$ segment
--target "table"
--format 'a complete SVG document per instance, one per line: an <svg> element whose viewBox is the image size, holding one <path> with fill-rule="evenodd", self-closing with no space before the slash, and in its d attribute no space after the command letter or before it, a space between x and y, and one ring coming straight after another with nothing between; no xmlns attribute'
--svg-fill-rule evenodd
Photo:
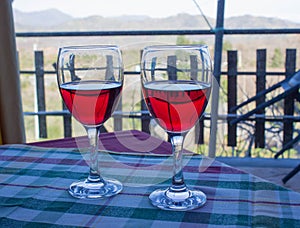
<svg viewBox="0 0 300 228"><path fill-rule="evenodd" d="M119 195L105 199L76 199L70 196L66 190L73 181L87 177L88 173L88 167L84 159L86 155L85 150L76 147L84 148L88 145L85 137L70 138L23 145L0 145L0 227L20 227L24 226L33 227L61 226L72 227L225 227L289 227L300 227L300 194L281 187L217 161L198 155L191 155L188 151L184 163L185 180L189 187L201 189L207 196L207 203L201 208L186 212L177 212L160 210L152 206L148 199L148 195L154 190L160 187L166 187L170 185L171 169L170 144L138 131L124 131L120 132L101 134L99 159L102 166L102 175L112 177L122 181L125 187Z"/></svg>

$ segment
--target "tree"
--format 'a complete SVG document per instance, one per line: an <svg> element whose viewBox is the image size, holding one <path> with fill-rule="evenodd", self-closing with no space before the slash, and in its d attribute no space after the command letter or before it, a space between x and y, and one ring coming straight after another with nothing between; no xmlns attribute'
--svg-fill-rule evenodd
<svg viewBox="0 0 300 228"><path fill-rule="evenodd" d="M205 42L200 40L201 41L192 41L187 38L183 35L179 35L176 40L176 45L185 45L196 44L205 45Z"/></svg>
<svg viewBox="0 0 300 228"><path fill-rule="evenodd" d="M191 44L191 41L188 39L183 35L179 35L177 38L176 43L178 45L186 45Z"/></svg>
<svg viewBox="0 0 300 228"><path fill-rule="evenodd" d="M232 49L232 44L228 41L224 41L223 44L223 51L233 50Z"/></svg>
<svg viewBox="0 0 300 228"><path fill-rule="evenodd" d="M283 62L284 62L283 60L283 56L281 50L279 48L275 48L274 53L271 59L271 67L278 67L282 66Z"/></svg>

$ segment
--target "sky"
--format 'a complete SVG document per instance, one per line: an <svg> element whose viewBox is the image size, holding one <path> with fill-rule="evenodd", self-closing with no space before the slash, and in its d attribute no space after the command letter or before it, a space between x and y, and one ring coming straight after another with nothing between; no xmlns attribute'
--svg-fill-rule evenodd
<svg viewBox="0 0 300 228"><path fill-rule="evenodd" d="M216 18L218 0L13 0L13 8L26 12L38 11L51 8L55 8L74 17L85 17L93 15L101 15L99 16L109 17L125 15L147 15L153 17L163 17L173 15L180 13L188 13L194 15L201 14L194 1L196 1L205 15L211 17ZM300 23L300 0L225 0L225 17L238 16L248 14L255 16L275 17Z"/></svg>

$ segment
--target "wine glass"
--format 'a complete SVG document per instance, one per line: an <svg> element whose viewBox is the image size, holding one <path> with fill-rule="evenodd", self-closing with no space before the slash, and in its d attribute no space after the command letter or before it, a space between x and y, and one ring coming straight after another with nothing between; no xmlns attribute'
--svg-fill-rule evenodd
<svg viewBox="0 0 300 228"><path fill-rule="evenodd" d="M141 77L143 96L149 111L158 123L167 133L172 146L173 162L173 172L172 185L166 189L158 189L151 193L149 197L152 204L162 209L169 210L185 211L200 207L206 203L206 195L199 190L193 190L188 188L184 181L182 166L182 157L183 143L186 135L191 128L195 125L202 115L207 105L211 89L212 67L208 47L199 45L182 46L178 45L158 45L143 48L141 64Z"/></svg>
<svg viewBox="0 0 300 228"><path fill-rule="evenodd" d="M98 162L98 140L100 132L99 130L101 126L112 114L116 106L121 94L123 83L123 65L120 51L117 46L109 45L92 45L88 46L77 46L63 47L59 49L57 65L57 80L61 96L66 106L76 120L83 125L87 132L90 145L90 152L89 163L90 169L89 176L84 180L75 182L71 184L68 190L71 195L77 198L99 198L112 196L119 193L123 187L119 180L104 178L101 176Z"/></svg>

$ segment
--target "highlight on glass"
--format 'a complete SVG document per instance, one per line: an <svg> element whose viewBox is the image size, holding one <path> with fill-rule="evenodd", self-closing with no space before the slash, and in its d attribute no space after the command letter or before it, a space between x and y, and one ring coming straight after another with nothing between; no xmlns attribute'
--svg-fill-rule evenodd
<svg viewBox="0 0 300 228"><path fill-rule="evenodd" d="M117 180L110 178L105 178L100 175L100 166L98 162L98 144L100 129L102 124L109 119L116 107L120 97L123 85L123 64L120 49L116 46L110 46L92 45L90 46L79 46L63 47L59 49L57 65L57 80L60 93L63 100L66 106L76 120L82 124L86 130L89 141L90 147L89 165L90 169L88 177L84 180L77 181L71 184L68 190L71 195L77 198L99 198L112 196L118 194L123 188L122 184Z"/></svg>
<svg viewBox="0 0 300 228"><path fill-rule="evenodd" d="M182 165L182 158L183 144L185 137L188 132L197 122L201 117L207 105L210 96L212 75L212 64L207 46L195 45L186 46L168 45L158 45L143 48L141 64L141 79L143 96L149 111L158 124L166 131L172 145L173 161L173 174L171 186L165 189L158 189L151 193L149 197L152 204L162 209L169 210L184 211L194 209L200 207L206 203L206 196L202 191L188 188L184 180Z"/></svg>

